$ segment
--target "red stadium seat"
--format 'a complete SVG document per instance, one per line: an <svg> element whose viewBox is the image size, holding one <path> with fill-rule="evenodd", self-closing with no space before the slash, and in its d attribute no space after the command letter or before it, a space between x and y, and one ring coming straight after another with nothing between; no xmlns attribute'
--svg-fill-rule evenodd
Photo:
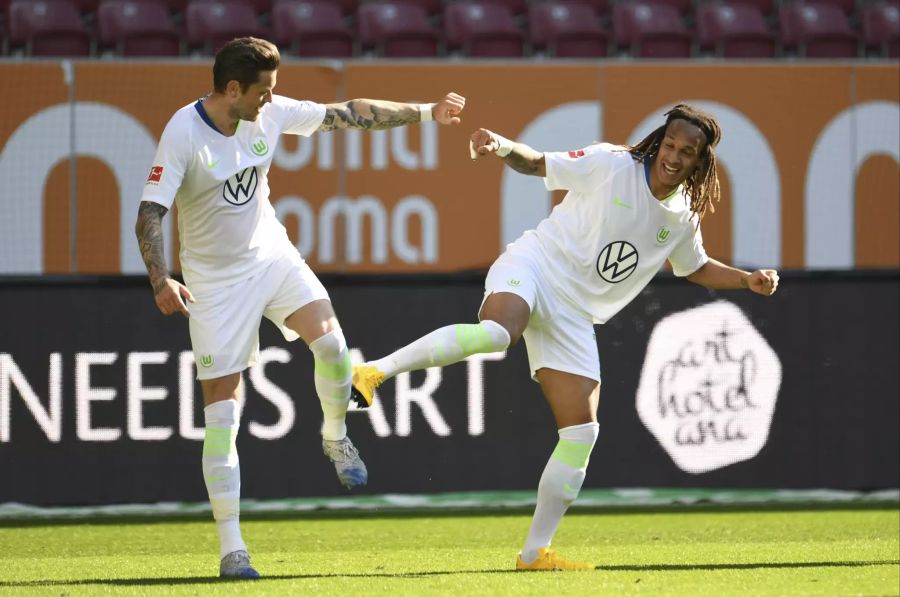
<svg viewBox="0 0 900 597"><path fill-rule="evenodd" d="M786 49L796 50L800 56L811 58L855 58L858 54L858 42L856 34L851 30L847 17L838 6L827 4L808 4L804 3L785 6L781 8L780 19L782 42Z"/></svg>
<svg viewBox="0 0 900 597"><path fill-rule="evenodd" d="M167 5L151 0L106 0L99 8L97 17L100 46L106 48L115 48L116 52L123 56L177 56L180 52L180 38L169 18Z"/></svg>
<svg viewBox="0 0 900 597"><path fill-rule="evenodd" d="M379 56L390 57L430 57L437 56L439 52L439 36L431 26L424 8L415 4L400 2L377 3L372 2L360 5L357 18L360 43L364 49L374 48Z"/></svg>
<svg viewBox="0 0 900 597"><path fill-rule="evenodd" d="M776 54L776 43L774 34L769 31L762 13L750 3L728 2L728 3L702 5L698 7L696 17L698 38L701 49L714 51L717 56L728 58L774 58Z"/></svg>
<svg viewBox="0 0 900 597"><path fill-rule="evenodd" d="M597 14L591 6L585 4L559 2L533 5L529 11L530 37L532 45L535 49L546 50L550 55L558 57L605 57L608 52L608 41L607 34L599 24Z"/></svg>
<svg viewBox="0 0 900 597"><path fill-rule="evenodd" d="M612 4L612 0L556 0L557 3L575 3L589 6L599 15L606 15L609 11L610 5Z"/></svg>
<svg viewBox="0 0 900 597"><path fill-rule="evenodd" d="M752 6L759 10L764 17L769 17L775 14L776 4L776 0L729 0L729 4L736 4L738 3Z"/></svg>
<svg viewBox="0 0 900 597"><path fill-rule="evenodd" d="M524 15L528 8L528 0L476 0L483 4L496 4L508 8L513 15Z"/></svg>
<svg viewBox="0 0 900 597"><path fill-rule="evenodd" d="M443 8L443 0L390 0L390 2L395 3L400 2L408 4L412 4L424 9L431 16L440 14ZM362 0L363 3L384 3L386 0Z"/></svg>
<svg viewBox="0 0 900 597"><path fill-rule="evenodd" d="M248 36L265 37L265 34L257 24L257 15L251 5L239 0L193 0L186 8L185 19L188 44L193 48L201 48L205 53L213 54L224 44L234 38Z"/></svg>
<svg viewBox="0 0 900 597"><path fill-rule="evenodd" d="M91 38L81 21L78 8L66 0L14 0L9 6L9 17L8 28L10 35L10 45L15 48L24 46L25 54L35 56L88 56L91 52Z"/></svg>
<svg viewBox="0 0 900 597"><path fill-rule="evenodd" d="M646 58L686 58L691 56L692 37L688 34L677 10L671 6L638 1L613 5L612 18L614 37L617 47L628 49L632 56Z"/></svg>
<svg viewBox="0 0 900 597"><path fill-rule="evenodd" d="M805 2L809 4L822 4L834 6L839 9L847 16L851 16L854 12L857 2L856 0L799 0L799 4ZM787 2L782 1L782 4L787 4Z"/></svg>
<svg viewBox="0 0 900 597"><path fill-rule="evenodd" d="M694 2L693 0L649 0L655 4L668 6L674 8L678 13L682 17L690 14L693 8Z"/></svg>
<svg viewBox="0 0 900 597"><path fill-rule="evenodd" d="M503 5L487 3L454 3L446 6L444 16L445 38L449 49L461 49L464 55L474 57L522 57L524 50L523 37L515 23L511 10Z"/></svg>
<svg viewBox="0 0 900 597"><path fill-rule="evenodd" d="M343 21L341 9L338 5L319 1L296 0L276 3L273 7L272 20L273 42L296 55L306 57L327 57L344 58L353 56L354 38L352 33Z"/></svg>
<svg viewBox="0 0 900 597"><path fill-rule="evenodd" d="M900 3L875 2L862 7L860 20L865 47L869 50L879 51L882 57L900 58Z"/></svg>

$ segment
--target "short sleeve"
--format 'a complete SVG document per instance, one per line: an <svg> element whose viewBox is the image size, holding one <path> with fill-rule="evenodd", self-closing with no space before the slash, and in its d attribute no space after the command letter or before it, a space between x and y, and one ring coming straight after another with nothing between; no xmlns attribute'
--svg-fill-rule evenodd
<svg viewBox="0 0 900 597"><path fill-rule="evenodd" d="M672 266L673 272L676 276L683 277L689 276L705 265L709 259L705 251L703 244L701 230L697 226L693 233L686 235L675 247L669 257L669 261Z"/></svg>
<svg viewBox="0 0 900 597"><path fill-rule="evenodd" d="M162 205L167 208L171 208L177 192L181 185L192 154L190 135L188 129L180 125L177 113L167 125L161 137L154 159L144 186L141 201L151 201Z"/></svg>
<svg viewBox="0 0 900 597"><path fill-rule="evenodd" d="M546 170L545 185L548 190L570 190L580 192L589 192L600 184L608 177L616 162L616 153L620 153L622 148L606 143L592 145L586 148L567 152L548 152L544 153Z"/></svg>
<svg viewBox="0 0 900 597"><path fill-rule="evenodd" d="M324 120L326 112L325 105L309 101L302 101L280 96L273 96L272 105L282 133L309 136L317 130Z"/></svg>

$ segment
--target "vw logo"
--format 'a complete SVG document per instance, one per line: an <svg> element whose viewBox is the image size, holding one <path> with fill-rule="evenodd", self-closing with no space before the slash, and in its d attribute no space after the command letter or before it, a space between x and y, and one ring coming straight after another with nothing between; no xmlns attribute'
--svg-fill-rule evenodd
<svg viewBox="0 0 900 597"><path fill-rule="evenodd" d="M258 182L258 177L255 167L249 167L227 180L223 188L223 198L228 202L234 205L242 205L248 202L254 195Z"/></svg>
<svg viewBox="0 0 900 597"><path fill-rule="evenodd" d="M611 283L618 283L629 277L635 270L638 264L638 253L636 248L626 241L614 241L603 248L599 255L597 262L597 270L602 279Z"/></svg>

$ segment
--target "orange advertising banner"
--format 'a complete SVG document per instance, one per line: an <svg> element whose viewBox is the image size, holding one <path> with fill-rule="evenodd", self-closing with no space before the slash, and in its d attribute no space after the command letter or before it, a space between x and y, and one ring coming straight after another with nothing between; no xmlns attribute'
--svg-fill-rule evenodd
<svg viewBox="0 0 900 597"><path fill-rule="evenodd" d="M461 125L450 127L427 123L385 131L320 132L309 138L282 136L269 173L272 203L291 238L317 272L448 272L487 268L506 244L537 224L563 195L546 191L540 179L517 174L492 157L470 161L467 137L482 126L546 152L578 149L598 140L633 143L663 122L663 112L680 101L696 104L718 116L724 132L718 153L724 198L702 226L709 254L745 266L834 269L900 266L900 73L894 65L853 64L839 65L608 64L596 65L512 64L349 64L286 64L280 68L276 93L325 103L360 97L428 103L453 90L468 98ZM170 116L179 108L210 91L210 63L0 63L0 75L8 84L0 118L0 275L56 273L144 273L133 232L137 206L158 139ZM166 232L170 262L178 268L177 213L172 212Z"/></svg>

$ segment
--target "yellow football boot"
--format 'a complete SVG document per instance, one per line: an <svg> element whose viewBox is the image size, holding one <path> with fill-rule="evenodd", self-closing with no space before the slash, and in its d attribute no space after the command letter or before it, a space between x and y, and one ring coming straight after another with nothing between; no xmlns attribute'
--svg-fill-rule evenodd
<svg viewBox="0 0 900 597"><path fill-rule="evenodd" d="M517 558L516 569L520 571L575 571L592 570L596 568L593 564L569 561L559 557L556 552L546 548L540 548L538 551L538 556L531 564L523 562L520 552Z"/></svg>
<svg viewBox="0 0 900 597"><path fill-rule="evenodd" d="M385 377L383 373L373 366L363 365L358 366L354 366L352 372L352 378L351 399L361 408L366 408L372 405L375 390L383 383Z"/></svg>

